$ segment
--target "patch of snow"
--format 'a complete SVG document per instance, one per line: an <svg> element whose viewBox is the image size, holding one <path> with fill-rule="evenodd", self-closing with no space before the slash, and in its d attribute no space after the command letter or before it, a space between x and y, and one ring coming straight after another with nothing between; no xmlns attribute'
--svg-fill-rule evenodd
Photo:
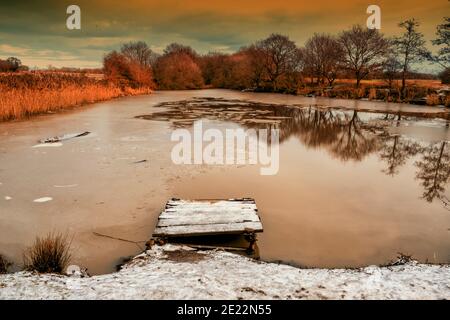
<svg viewBox="0 0 450 320"><path fill-rule="evenodd" d="M43 197L41 198L40 198L33 200L33 202L40 203L47 202L53 200L53 198L51 197Z"/></svg>
<svg viewBox="0 0 450 320"><path fill-rule="evenodd" d="M53 143L42 143L32 146L32 148L50 147L61 147L63 144L60 142L57 142Z"/></svg>
<svg viewBox="0 0 450 320"><path fill-rule="evenodd" d="M67 185L54 185L55 188L69 188L78 186L78 184L71 184Z"/></svg>
<svg viewBox="0 0 450 320"><path fill-rule="evenodd" d="M71 265L67 267L66 271L66 275L73 277L84 277L88 276L87 272L85 268L82 268L77 265Z"/></svg>
<svg viewBox="0 0 450 320"><path fill-rule="evenodd" d="M167 245L157 246L137 256L115 273L90 277L70 277L61 275L24 272L0 275L0 299L240 299L424 299L450 299L450 265L428 265L411 262L406 264L387 267L372 266L359 269L300 269L290 266L256 261L246 257L222 251L201 251L185 250L181 247Z"/></svg>
<svg viewBox="0 0 450 320"><path fill-rule="evenodd" d="M72 275L77 273L81 273L81 268L79 266L75 265L71 265L67 267L66 272L67 275Z"/></svg>

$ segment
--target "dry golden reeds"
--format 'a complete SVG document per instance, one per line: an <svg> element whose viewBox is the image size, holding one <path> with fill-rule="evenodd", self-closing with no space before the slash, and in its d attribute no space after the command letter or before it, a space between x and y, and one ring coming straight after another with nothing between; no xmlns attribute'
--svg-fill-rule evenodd
<svg viewBox="0 0 450 320"><path fill-rule="evenodd" d="M52 112L77 106L110 99L126 95L131 95L142 94L151 92L150 88L138 88L134 89L118 86L104 81L91 78L81 75L54 74L48 73L9 74L0 75L0 121L24 118L36 114Z"/></svg>

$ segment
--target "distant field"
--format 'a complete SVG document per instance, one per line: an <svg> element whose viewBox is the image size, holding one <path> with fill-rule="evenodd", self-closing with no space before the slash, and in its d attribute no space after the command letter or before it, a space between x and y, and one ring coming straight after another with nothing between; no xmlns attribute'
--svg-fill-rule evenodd
<svg viewBox="0 0 450 320"><path fill-rule="evenodd" d="M76 72L54 71L50 71L45 70L41 71L23 71L14 73L6 72L0 72L0 77L2 77L14 75L26 75L24 74L33 75L39 75L48 74L46 75L52 74L56 75L75 76L85 76L85 77L97 80L103 80L104 78L104 74L102 73L80 72Z"/></svg>
<svg viewBox="0 0 450 320"><path fill-rule="evenodd" d="M420 79L407 79L406 81L408 86L417 86L436 89L442 88L447 86L442 84L440 80ZM382 85L386 85L386 81L382 79L373 79L369 80L362 80L361 83L363 85L376 85L374 86ZM338 79L337 78L336 83L343 84L354 84L357 82L353 79ZM401 80L396 80L393 82L399 86L401 85Z"/></svg>

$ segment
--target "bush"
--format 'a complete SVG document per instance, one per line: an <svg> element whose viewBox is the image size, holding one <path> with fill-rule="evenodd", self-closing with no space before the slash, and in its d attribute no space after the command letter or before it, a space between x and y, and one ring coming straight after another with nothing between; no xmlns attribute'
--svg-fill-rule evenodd
<svg viewBox="0 0 450 320"><path fill-rule="evenodd" d="M439 74L439 78L441 79L442 84L450 84L450 68L447 68Z"/></svg>
<svg viewBox="0 0 450 320"><path fill-rule="evenodd" d="M137 88L141 87L154 88L154 85L151 68L150 66L142 65L136 61L127 59L127 58L124 54L113 51L105 56L103 61L105 78L111 82L122 87L126 87Z"/></svg>
<svg viewBox="0 0 450 320"><path fill-rule="evenodd" d="M71 242L66 235L50 233L43 238L37 237L32 247L28 248L24 255L24 261L25 269L29 271L36 271L42 273L62 273L68 265L71 258L70 250Z"/></svg>
<svg viewBox="0 0 450 320"><path fill-rule="evenodd" d="M404 97L403 101L406 102L410 102L417 99L421 99L425 97L428 97L426 96L432 92L429 92L428 88L415 86L410 86L412 87L406 87L405 91L406 91L405 97Z"/></svg>
<svg viewBox="0 0 450 320"><path fill-rule="evenodd" d="M194 60L186 53L171 53L161 57L157 62L155 68L155 78L158 85L159 89L170 90L201 89L204 84L201 70Z"/></svg>
<svg viewBox="0 0 450 320"><path fill-rule="evenodd" d="M0 254L0 274L2 274L6 273L8 268L12 265L5 257Z"/></svg>

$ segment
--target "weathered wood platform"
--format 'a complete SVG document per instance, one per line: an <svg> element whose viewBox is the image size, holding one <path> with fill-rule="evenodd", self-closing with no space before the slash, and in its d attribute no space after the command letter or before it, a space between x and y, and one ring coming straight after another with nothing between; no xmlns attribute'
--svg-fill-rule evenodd
<svg viewBox="0 0 450 320"><path fill-rule="evenodd" d="M188 200L172 199L167 202L165 209L159 216L157 225L153 234L154 237L175 237L198 236L229 234L253 234L257 232L263 232L263 228L254 199L248 198L234 199L221 200L217 199L205 200Z"/></svg>

